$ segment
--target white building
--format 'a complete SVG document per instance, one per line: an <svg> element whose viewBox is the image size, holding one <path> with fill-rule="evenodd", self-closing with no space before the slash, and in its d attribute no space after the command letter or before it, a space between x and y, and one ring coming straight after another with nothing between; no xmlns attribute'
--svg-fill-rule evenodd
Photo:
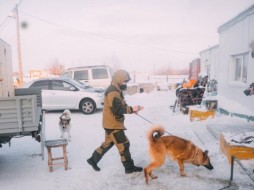
<svg viewBox="0 0 254 190"><path fill-rule="evenodd" d="M209 48L204 50L200 52L200 72L202 73L206 73L208 76L210 80L214 79L218 81L218 77L219 69L218 71L219 65L219 47L217 44L216 46L210 47Z"/></svg>
<svg viewBox="0 0 254 190"><path fill-rule="evenodd" d="M214 79L218 81L218 93L223 96L227 99L237 102L241 104L243 108L247 108L249 110L254 114L254 96L246 96L243 91L248 88L250 84L254 82L254 12L254 5L251 6L227 22L222 25L218 28L219 38L219 44L215 46L206 49L200 52L200 59L201 65L200 72L208 74L210 80ZM226 110L230 112L232 110Z"/></svg>
<svg viewBox="0 0 254 190"><path fill-rule="evenodd" d="M254 42L254 5L253 5L250 7L219 27L218 29L219 37L219 61L217 67L215 71L219 75L215 77L218 79L218 93L224 96L229 99L239 102L242 106L254 113L254 96L246 96L243 92L250 84L254 82L254 59L251 54L252 50L249 45Z"/></svg>

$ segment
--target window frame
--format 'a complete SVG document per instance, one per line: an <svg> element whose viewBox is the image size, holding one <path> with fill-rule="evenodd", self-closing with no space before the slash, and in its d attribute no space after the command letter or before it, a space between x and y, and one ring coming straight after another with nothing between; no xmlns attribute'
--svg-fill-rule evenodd
<svg viewBox="0 0 254 190"><path fill-rule="evenodd" d="M72 73L74 72L70 71L65 71L67 72L63 73L61 77L64 78L72 78Z"/></svg>
<svg viewBox="0 0 254 190"><path fill-rule="evenodd" d="M246 86L246 85L248 81L248 52L245 52L245 53L234 55L231 56L231 62L229 71L229 82L231 85L238 86Z"/></svg>
<svg viewBox="0 0 254 190"><path fill-rule="evenodd" d="M39 88L43 90L50 90L50 82L48 80L45 80L41 81L36 81L32 84L31 84L30 88ZM48 88L45 88L46 87Z"/></svg>
<svg viewBox="0 0 254 190"><path fill-rule="evenodd" d="M51 83L51 90L67 91L74 91L71 89L76 89L76 87L75 87L71 84L65 81L57 80L52 80ZM62 84L58 86L57 85L57 84Z"/></svg>
<svg viewBox="0 0 254 190"><path fill-rule="evenodd" d="M89 72L86 68L86 70L75 70L73 75L73 79L75 80L79 80L77 81L82 80L89 80Z"/></svg>
<svg viewBox="0 0 254 190"><path fill-rule="evenodd" d="M109 78L109 74L107 68L93 68L91 69L92 77L92 78L96 80L99 79L107 79Z"/></svg>

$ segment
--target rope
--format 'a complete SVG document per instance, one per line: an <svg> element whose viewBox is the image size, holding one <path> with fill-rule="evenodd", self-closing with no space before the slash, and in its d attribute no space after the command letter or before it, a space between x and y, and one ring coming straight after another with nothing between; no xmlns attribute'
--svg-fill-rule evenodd
<svg viewBox="0 0 254 190"><path fill-rule="evenodd" d="M154 123L142 116L137 113L135 114L137 115L148 122L148 123L153 124L154 124Z"/></svg>
<svg viewBox="0 0 254 190"><path fill-rule="evenodd" d="M146 121L151 124L155 124L146 118L142 116L137 113L135 114L140 117ZM172 134L165 130L165 134L166 133L170 135L172 135Z"/></svg>

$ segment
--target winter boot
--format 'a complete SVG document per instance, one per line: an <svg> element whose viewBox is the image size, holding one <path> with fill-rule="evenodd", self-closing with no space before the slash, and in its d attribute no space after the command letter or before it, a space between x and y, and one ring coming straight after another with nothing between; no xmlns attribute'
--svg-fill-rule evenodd
<svg viewBox="0 0 254 190"><path fill-rule="evenodd" d="M94 150L93 156L88 159L87 160L88 164L90 164L93 168L95 171L100 171L100 169L97 165L97 164L102 157L100 154L95 151Z"/></svg>
<svg viewBox="0 0 254 190"><path fill-rule="evenodd" d="M92 158L92 157L87 160L88 164L90 164L93 168L95 171L100 171L100 169L97 165Z"/></svg>
<svg viewBox="0 0 254 190"><path fill-rule="evenodd" d="M127 168L125 169L125 173L128 174L135 172L140 172L144 169L141 167L133 166L129 168Z"/></svg>
<svg viewBox="0 0 254 190"><path fill-rule="evenodd" d="M144 169L141 167L134 166L133 160L130 161L126 161L122 162L125 168L125 173L128 174L135 172L140 172Z"/></svg>

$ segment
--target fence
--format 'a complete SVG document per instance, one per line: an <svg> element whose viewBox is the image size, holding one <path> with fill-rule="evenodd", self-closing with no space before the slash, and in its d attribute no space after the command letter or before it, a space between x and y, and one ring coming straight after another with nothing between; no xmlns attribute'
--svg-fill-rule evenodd
<svg viewBox="0 0 254 190"><path fill-rule="evenodd" d="M147 82L152 83L150 82L157 83L172 83L176 84L177 83L181 83L184 79L186 80L188 79L188 75L154 75L139 73L131 73L131 82L136 83L143 83Z"/></svg>
<svg viewBox="0 0 254 190"><path fill-rule="evenodd" d="M130 73L131 80L128 86L128 94L140 93L145 92L149 92L155 89L160 90L171 90L176 88L177 84L183 83L182 82L183 80L187 80L188 79L188 75L153 75L141 73Z"/></svg>

